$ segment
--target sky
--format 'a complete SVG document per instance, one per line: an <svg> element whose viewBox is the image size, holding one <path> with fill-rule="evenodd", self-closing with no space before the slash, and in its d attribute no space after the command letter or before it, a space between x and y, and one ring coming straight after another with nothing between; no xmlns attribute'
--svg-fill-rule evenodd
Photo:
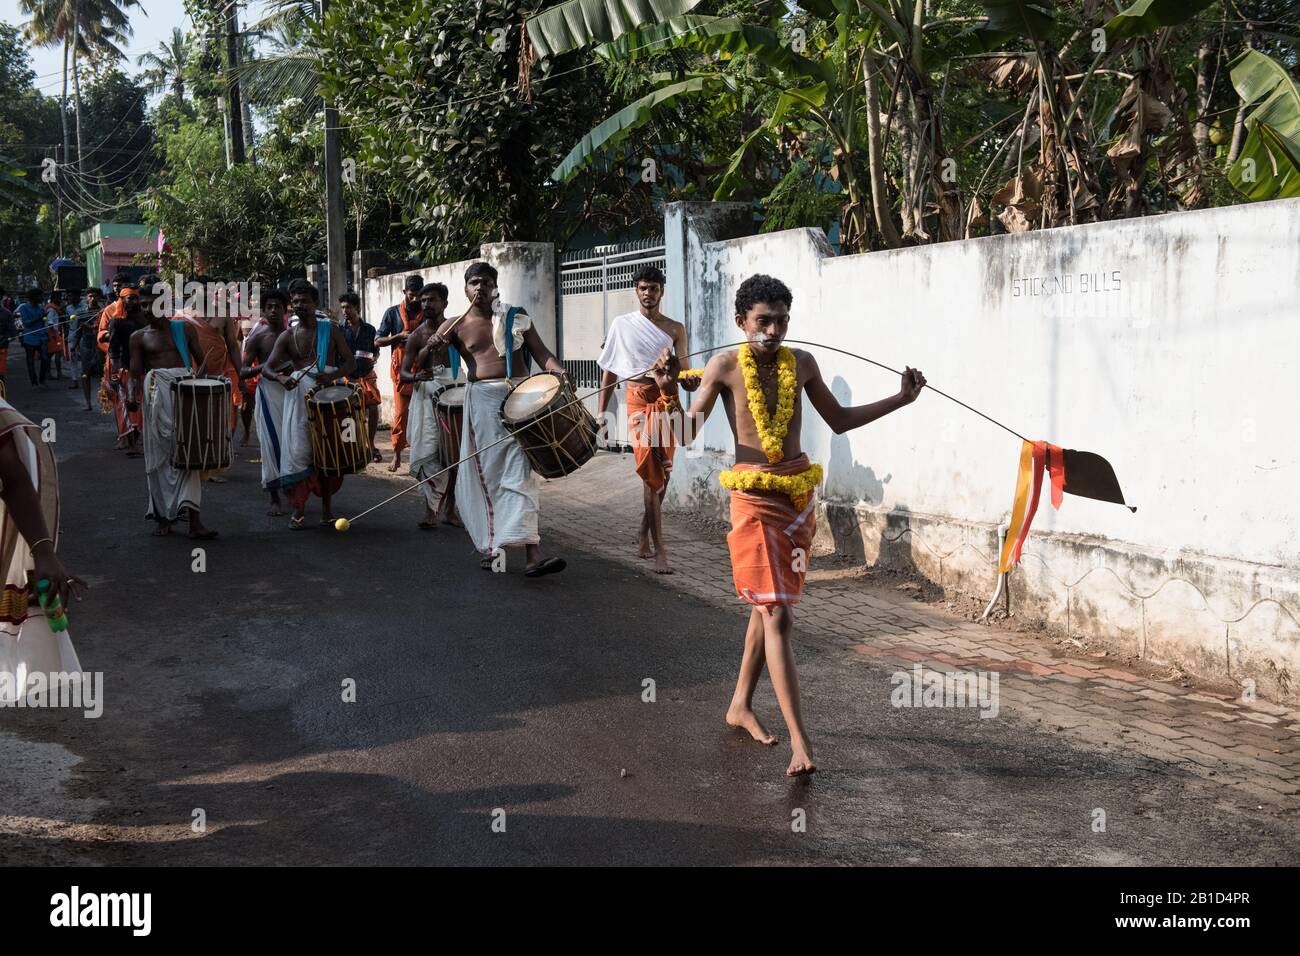
<svg viewBox="0 0 1300 956"><path fill-rule="evenodd" d="M158 44L169 38L175 26L187 30L192 26L186 17L182 0L139 0L139 7L129 11L135 31L124 47L129 56L129 73L137 73L136 58L140 53L155 49ZM44 94L57 96L61 89L62 52L59 46L47 48L30 47L37 78L34 83ZM0 20L20 27L28 18L22 12L18 0L0 0ZM242 28L264 15L265 0L241 0L240 23Z"/></svg>

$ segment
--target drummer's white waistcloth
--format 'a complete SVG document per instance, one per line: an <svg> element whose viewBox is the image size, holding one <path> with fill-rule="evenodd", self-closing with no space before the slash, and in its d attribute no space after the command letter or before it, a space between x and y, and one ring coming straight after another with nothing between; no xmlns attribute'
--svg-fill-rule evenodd
<svg viewBox="0 0 1300 956"><path fill-rule="evenodd" d="M449 482L450 472L441 474L430 480L425 480L440 471L439 452L441 441L441 432L436 413L435 393L445 385L446 381L435 376L435 380L416 382L410 402L407 432L410 451L409 473L418 481L422 482L420 486L429 510L436 511L445 496Z"/></svg>
<svg viewBox="0 0 1300 956"><path fill-rule="evenodd" d="M182 471L171 464L176 439L175 396L171 386L175 382L193 376L186 368L152 369L145 376L142 403L143 446L148 494L146 518L171 523L176 522L187 508L199 509L201 503L202 477L199 471Z"/></svg>
<svg viewBox="0 0 1300 956"><path fill-rule="evenodd" d="M487 556L499 548L539 543L538 528L539 481L523 451L500 421L500 408L507 394L521 378L472 382L468 384L464 409L461 455L464 462L458 470L456 489L457 506L462 522L478 550Z"/></svg>
<svg viewBox="0 0 1300 956"><path fill-rule="evenodd" d="M282 386L263 375L259 380L255 396L255 417L261 460L261 480L264 490L274 490L280 487L283 442L281 437L286 390Z"/></svg>

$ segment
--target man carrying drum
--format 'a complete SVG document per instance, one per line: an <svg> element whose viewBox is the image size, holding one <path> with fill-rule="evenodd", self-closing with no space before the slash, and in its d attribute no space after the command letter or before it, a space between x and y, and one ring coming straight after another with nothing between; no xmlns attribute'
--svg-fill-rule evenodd
<svg viewBox="0 0 1300 956"><path fill-rule="evenodd" d="M295 279L288 287L291 308L298 321L280 334L261 375L287 388L281 432L281 487L287 488L287 497L294 511L290 526L294 530L304 529L306 503L312 493L322 497L322 525L333 525L332 496L342 485L342 476L327 476L312 460L312 441L307 410L307 393L314 387L327 385L354 374L356 362L341 329L327 319L318 320L317 308L319 297L316 287L305 279ZM360 433L362 422L356 422L353 427Z"/></svg>
<svg viewBox="0 0 1300 956"><path fill-rule="evenodd" d="M142 408L145 468L149 500L145 518L156 521L155 537L169 535L173 524L184 514L188 517L190 539L214 539L218 533L202 525L200 515L202 472L181 470L172 464L178 428L173 383L193 376L200 345L198 333L192 324L182 320L171 320L154 312L155 283L162 284L158 276L144 276L139 283L139 306L147 325L131 334L129 342L131 379L126 399L127 409Z"/></svg>
<svg viewBox="0 0 1300 956"><path fill-rule="evenodd" d="M460 526L461 522L455 517L454 490L457 468L444 472L442 446L444 439L438 413L438 392L452 381L456 373L447 371L452 349L436 340L436 331L444 323L448 294L446 286L440 283L429 283L423 286L420 295L422 321L406 342L400 382L413 387L409 408L408 431L410 447L410 473L421 485L426 505L426 515L417 527L426 530L435 530L440 518L447 523Z"/></svg>
<svg viewBox="0 0 1300 956"><path fill-rule="evenodd" d="M538 481L524 452L501 421L500 409L513 384L528 374L529 356L544 369L564 374L563 366L541 339L524 310L497 302L497 271L486 262L474 262L465 272L465 292L470 308L462 315L443 324L433 338L438 345L454 345L466 363L468 377L461 448L465 463L458 471L455 494L460 516L482 558L481 567L491 570L505 547L524 546L527 552L526 577L536 577L561 571L567 566L561 557L543 558L538 531Z"/></svg>

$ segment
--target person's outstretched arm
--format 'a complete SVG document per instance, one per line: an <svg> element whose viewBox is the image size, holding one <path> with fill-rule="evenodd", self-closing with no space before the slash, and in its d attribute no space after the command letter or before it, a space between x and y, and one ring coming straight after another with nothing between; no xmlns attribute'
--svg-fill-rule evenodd
<svg viewBox="0 0 1300 956"><path fill-rule="evenodd" d="M722 376L727 356L723 353L714 356L706 366L690 410L679 409L673 414L681 414L683 419L682 440L683 445L690 444L706 422L723 388ZM657 385L665 398L674 399L680 394L677 376L680 371L680 362L676 354L666 347L660 354L652 371Z"/></svg>
<svg viewBox="0 0 1300 956"><path fill-rule="evenodd" d="M841 434L852 429L863 426L915 401L926 384L925 376L918 370L907 367L901 377L900 389L896 394L869 404L856 406L842 406L825 383L814 358L809 354L806 359L810 366L810 375L805 384L807 395L814 408L836 434Z"/></svg>

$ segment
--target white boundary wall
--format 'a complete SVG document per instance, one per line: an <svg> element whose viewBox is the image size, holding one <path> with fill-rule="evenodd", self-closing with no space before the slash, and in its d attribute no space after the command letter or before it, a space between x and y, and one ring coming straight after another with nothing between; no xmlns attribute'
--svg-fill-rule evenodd
<svg viewBox="0 0 1300 956"><path fill-rule="evenodd" d="M735 212L722 204L671 204L664 217L671 274L686 279L669 293L687 322L692 348L737 340L732 300L739 281L756 272L775 274L794 290L790 337L831 344L895 366L918 366L932 383L1034 439L1101 454L1113 464L1127 499L1139 512L1067 495L1060 513L1041 503L1022 565L1012 576L1013 608L1211 677L1255 678L1261 691L1293 697L1300 679L1300 452L1300 200L1286 200L835 258L819 229L708 241L717 221ZM819 543L878 561L914 566L944 586L991 594L997 525L1010 513L1020 440L932 392L908 408L848 435L836 436L806 407L804 449L827 469ZM669 495L673 505L722 513L725 502L715 474L729 463L730 436L720 408L702 436L709 453L680 459ZM897 391L896 377L853 359L810 348L840 402L860 405Z"/></svg>

